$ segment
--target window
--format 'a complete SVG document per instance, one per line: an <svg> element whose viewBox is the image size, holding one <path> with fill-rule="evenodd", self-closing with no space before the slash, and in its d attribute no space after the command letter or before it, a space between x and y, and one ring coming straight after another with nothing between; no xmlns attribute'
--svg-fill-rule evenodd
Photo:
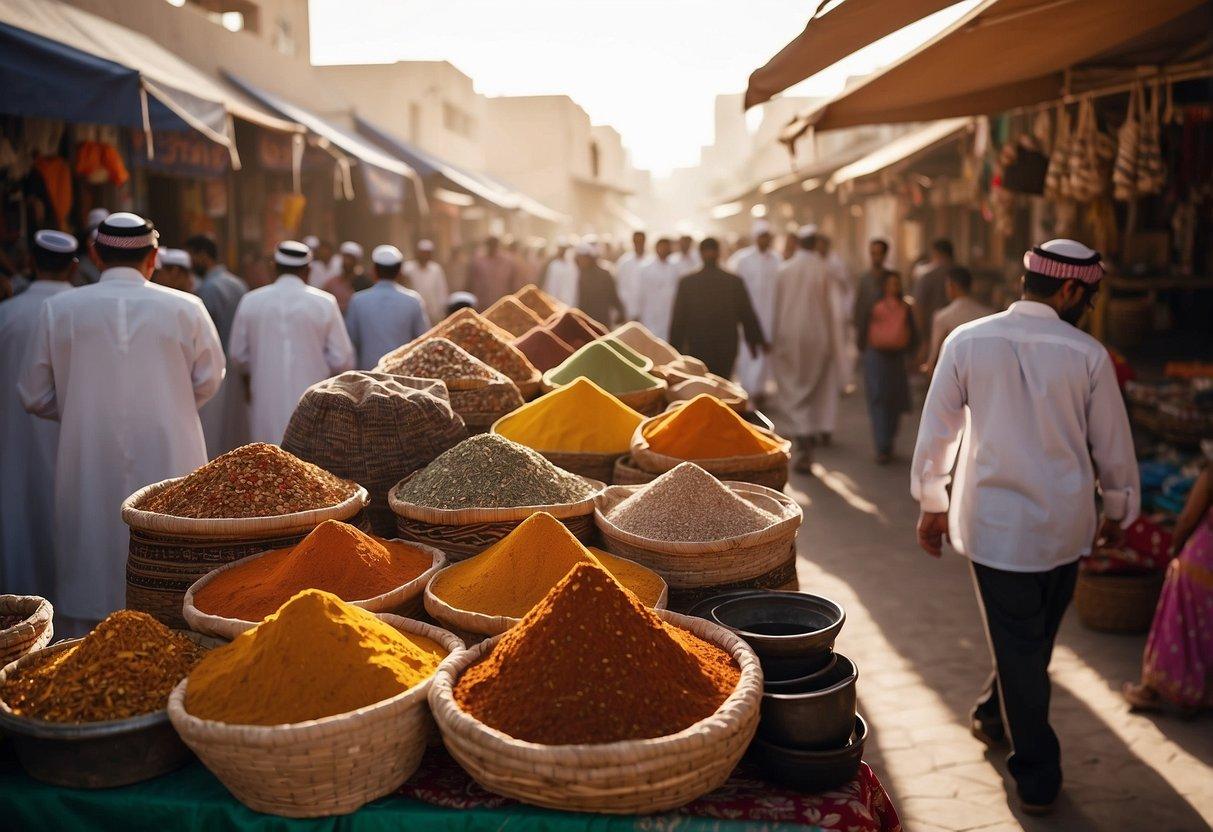
<svg viewBox="0 0 1213 832"><path fill-rule="evenodd" d="M475 131L475 123L473 118L460 108L448 102L443 102L443 124L445 129L471 139Z"/></svg>

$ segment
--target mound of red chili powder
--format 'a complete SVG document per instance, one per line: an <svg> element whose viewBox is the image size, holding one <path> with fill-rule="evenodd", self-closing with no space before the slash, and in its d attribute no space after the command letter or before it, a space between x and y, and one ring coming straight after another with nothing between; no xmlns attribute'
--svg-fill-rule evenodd
<svg viewBox="0 0 1213 832"><path fill-rule="evenodd" d="M466 671L453 690L459 706L481 721L517 739L544 744L600 743L667 736L713 714L739 683L740 669L730 655L684 630L661 621L597 565L582 563L573 568L521 622L506 633L486 658Z"/></svg>

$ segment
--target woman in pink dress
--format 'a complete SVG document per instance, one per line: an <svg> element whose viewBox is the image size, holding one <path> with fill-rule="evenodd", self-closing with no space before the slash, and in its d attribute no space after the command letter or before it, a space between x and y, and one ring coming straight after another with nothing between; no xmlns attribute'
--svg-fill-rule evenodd
<svg viewBox="0 0 1213 832"><path fill-rule="evenodd" d="M1135 710L1158 710L1168 705L1186 714L1193 714L1203 708L1213 707L1213 467L1207 466L1199 476L1177 521L1173 548L1180 551L1178 557L1170 563L1145 650L1141 683L1125 683L1122 692L1129 705Z"/></svg>

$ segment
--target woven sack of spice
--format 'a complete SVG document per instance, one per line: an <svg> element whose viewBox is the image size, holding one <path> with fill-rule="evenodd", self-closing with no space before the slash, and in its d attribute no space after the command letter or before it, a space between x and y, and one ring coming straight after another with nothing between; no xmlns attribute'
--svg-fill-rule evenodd
<svg viewBox="0 0 1213 832"><path fill-rule="evenodd" d="M411 618L418 617L424 609L422 595L428 583L446 564L446 557L439 549L412 542L413 547L423 550L431 556L431 566L415 578L388 591L366 599L350 600L351 604L374 613L384 613ZM208 573L189 587L183 601L183 616L192 631L230 640L258 622L207 613L197 607L195 599L197 595L219 575L233 569L242 568L270 553L263 552L225 565Z"/></svg>
<svg viewBox="0 0 1213 832"><path fill-rule="evenodd" d="M330 472L363 485L371 496L367 511L373 532L382 537L394 536L395 519L387 505L387 490L404 476L430 463L435 457L467 436L443 382L374 372L350 371L311 386L303 395L284 434L283 449Z"/></svg>
<svg viewBox="0 0 1213 832"><path fill-rule="evenodd" d="M193 474L148 485L128 497L121 506L122 518L130 528L130 543L127 567L127 608L147 612L171 628L185 629L182 604L187 589L203 575L222 565L267 550L294 546L324 520L342 520L365 528L368 493L360 484L336 479L333 475L274 446L254 445L240 447L208 463ZM226 489L213 484L185 491L184 497L195 514L236 513L229 510L236 504L250 509L241 516L186 516L150 509L210 470L227 484ZM227 461L247 456L251 449L271 454L287 467L261 471L245 471L240 478L222 468ZM312 491L302 476L333 479L344 486L333 492ZM316 506L293 511L304 498L315 493L330 494ZM286 510L276 514L271 502L285 499Z"/></svg>
<svg viewBox="0 0 1213 832"><path fill-rule="evenodd" d="M757 730L763 682L762 672L756 655L745 642L726 629L703 619L661 610L656 615L730 654L741 668L737 686L712 715L668 736L614 742L549 745L519 740L484 723L458 706L453 692L463 673L486 658L504 636L500 634L444 661L435 676L429 694L431 709L447 750L480 785L489 790L530 804L562 810L615 814L645 814L676 809L722 786L737 765Z"/></svg>
<svg viewBox="0 0 1213 832"><path fill-rule="evenodd" d="M724 481L724 486L751 505L773 516L768 526L755 531L733 536L718 536L699 542L660 540L656 534L640 534L623 529L609 516L620 503L650 485L610 486L596 498L594 518L607 552L641 564L657 572L668 584L670 609L686 610L705 598L734 589L796 589L796 537L804 516L799 505L781 492L748 482ZM682 508L688 508L698 495L687 494Z"/></svg>
<svg viewBox="0 0 1213 832"><path fill-rule="evenodd" d="M31 596L6 594L0 596L0 619L6 619L0 633L0 668L31 652L41 649L51 642L53 635L53 607L49 601L38 596Z"/></svg>
<svg viewBox="0 0 1213 832"><path fill-rule="evenodd" d="M317 817L347 814L380 797L392 793L418 769L434 727L427 699L434 676L395 696L357 710L313 720L281 725L240 725L196 718L184 709L189 680L183 680L169 697L168 716L184 742L241 803L256 811L287 817ZM418 635L441 644L453 659L463 652L463 643L451 633L426 623L381 613L378 617L402 632Z"/></svg>

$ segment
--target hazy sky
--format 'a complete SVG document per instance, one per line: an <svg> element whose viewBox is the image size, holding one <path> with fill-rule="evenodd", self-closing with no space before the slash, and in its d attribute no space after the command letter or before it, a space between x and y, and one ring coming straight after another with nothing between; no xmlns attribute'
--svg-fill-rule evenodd
<svg viewBox="0 0 1213 832"><path fill-rule="evenodd" d="M310 0L312 55L314 63L360 63L402 60L447 60L472 77L478 91L487 95L567 94L580 104L595 122L615 126L631 152L634 164L660 174L697 161L699 147L712 139L713 99L717 94L743 91L749 74L800 32L817 3L811 0ZM793 89L792 93L823 95L839 91L847 75L865 73L900 56L968 9L976 0L968 0L872 45Z"/></svg>

